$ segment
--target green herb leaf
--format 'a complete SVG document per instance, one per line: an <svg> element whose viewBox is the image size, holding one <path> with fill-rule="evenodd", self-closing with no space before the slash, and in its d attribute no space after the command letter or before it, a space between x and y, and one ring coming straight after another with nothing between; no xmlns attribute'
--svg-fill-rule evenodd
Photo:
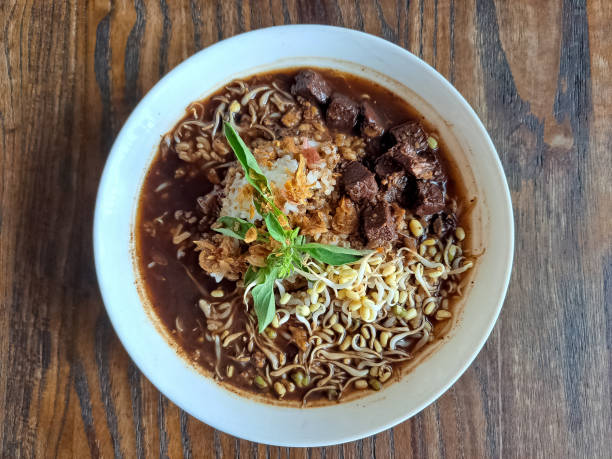
<svg viewBox="0 0 612 459"><path fill-rule="evenodd" d="M356 262L369 252L343 247L314 243L309 243L295 247L299 250L308 254L317 260L335 266Z"/></svg>
<svg viewBox="0 0 612 459"><path fill-rule="evenodd" d="M253 298L255 311L258 319L258 324L259 332L262 333L265 329L273 320L275 313L275 306L274 287L278 272L278 268L274 267L265 273L264 281L253 288L251 292Z"/></svg>
<svg viewBox="0 0 612 459"><path fill-rule="evenodd" d="M296 228L292 230L290 234L290 238L292 243L296 242L298 238L298 236L300 229L301 228L297 227Z"/></svg>
<svg viewBox="0 0 612 459"><path fill-rule="evenodd" d="M271 193L268 181L259 166L254 156L231 124L231 123L224 121L224 134L236 157L244 169L246 180L261 194L267 198Z"/></svg>
<svg viewBox="0 0 612 459"><path fill-rule="evenodd" d="M259 195L255 195L254 197L253 195L253 204L255 208L256 211L261 215L267 214L266 213L264 209L265 209L266 201L263 197Z"/></svg>
<svg viewBox="0 0 612 459"><path fill-rule="evenodd" d="M249 285L253 282L258 278L260 274L260 270L252 266L249 266L243 277L243 282L245 287Z"/></svg>
<svg viewBox="0 0 612 459"><path fill-rule="evenodd" d="M218 219L216 222L224 226L220 228L214 228L214 230L222 234L242 240L245 238L247 231L251 228L255 226L254 224L242 219L234 217L224 216Z"/></svg>
<svg viewBox="0 0 612 459"><path fill-rule="evenodd" d="M265 220L268 232L270 236L280 242L285 246L287 243L286 239L287 239L286 233L279 221L277 217L274 214L270 213L266 215Z"/></svg>
<svg viewBox="0 0 612 459"><path fill-rule="evenodd" d="M302 260L297 251L294 251L292 257L292 262L294 267L299 269L303 271L307 268L303 267Z"/></svg>

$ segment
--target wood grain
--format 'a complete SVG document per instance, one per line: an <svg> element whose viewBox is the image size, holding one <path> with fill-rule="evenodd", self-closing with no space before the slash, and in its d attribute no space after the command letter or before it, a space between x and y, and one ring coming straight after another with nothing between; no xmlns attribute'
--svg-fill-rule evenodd
<svg viewBox="0 0 612 459"><path fill-rule="evenodd" d="M610 457L612 426L612 184L612 130L611 40L612 3L605 0L496 1L492 0L327 1L319 0L215 1L127 0L65 1L6 0L0 2L0 363L0 444L3 457L287 457L295 458L432 457ZM399 44L427 61L449 79L474 107L491 134L507 174L514 206L517 239L513 277L502 315L482 352L461 379L439 400L412 419L371 438L328 448L292 449L253 444L221 433L195 420L168 401L140 373L118 342L102 305L93 269L91 231L97 182L114 137L140 98L167 72L194 52L219 40L252 29L287 23L324 23L360 29Z"/></svg>

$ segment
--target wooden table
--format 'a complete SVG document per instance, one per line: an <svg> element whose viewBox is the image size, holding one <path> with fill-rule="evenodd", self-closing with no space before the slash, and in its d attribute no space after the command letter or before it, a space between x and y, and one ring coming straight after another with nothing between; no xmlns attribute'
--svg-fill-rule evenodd
<svg viewBox="0 0 612 459"><path fill-rule="evenodd" d="M2 456L9 457L136 457L470 457L610 457L612 444L612 206L612 80L610 76L612 3L606 0L580 1L534 1L452 0L300 2L293 0L245 1L49 1L3 0L0 4L0 406ZM96 185L115 135L136 103L165 73L199 49L242 31L285 23L327 23L364 30L401 45L437 68L470 102L490 132L505 168L514 204L517 240L512 281L501 317L482 352L461 379L435 403L410 420L376 436L348 444L320 449L293 450L249 443L214 430L174 406L141 375L116 338L101 301L94 274L91 232Z"/></svg>

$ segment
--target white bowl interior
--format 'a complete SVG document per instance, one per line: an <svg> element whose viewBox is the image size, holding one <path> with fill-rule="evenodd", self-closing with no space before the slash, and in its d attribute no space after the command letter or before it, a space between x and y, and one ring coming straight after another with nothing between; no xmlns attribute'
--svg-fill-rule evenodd
<svg viewBox="0 0 612 459"><path fill-rule="evenodd" d="M497 154L484 128L474 112L456 90L433 69L405 50L381 39L351 30L322 26L286 26L259 30L228 39L198 53L180 65L159 82L138 105L116 139L101 180L95 212L94 241L96 268L103 298L114 328L129 354L145 375L171 400L194 416L218 429L249 440L284 446L304 446L325 445L349 441L379 432L417 413L443 393L467 368L486 340L499 313L509 280L513 249L513 223L509 191ZM474 240L487 251L480 257L460 320L443 345L398 382L380 392L349 402L322 407L301 409L260 403L230 392L199 373L177 354L175 348L162 336L139 296L132 254L132 230L140 187L161 138L182 116L188 103L205 96L232 79L268 70L297 66L329 67L355 73L378 82L404 97L436 127L459 167L470 194L478 197L473 222Z"/></svg>

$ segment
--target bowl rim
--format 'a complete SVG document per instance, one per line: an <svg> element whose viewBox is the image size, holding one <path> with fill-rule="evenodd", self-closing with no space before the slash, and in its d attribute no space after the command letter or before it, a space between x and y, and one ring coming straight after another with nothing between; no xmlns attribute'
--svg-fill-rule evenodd
<svg viewBox="0 0 612 459"><path fill-rule="evenodd" d="M135 355L133 347L118 325L119 315L112 312L109 299L104 290L104 270L100 263L101 242L101 204L109 176L110 165L118 154L117 150L127 130L141 115L145 99L151 98L187 67L193 61L220 47L224 47L250 36L265 34L273 30L283 31L288 29L311 33L330 31L346 35L347 39L354 37L373 41L379 46L401 52L406 58L414 62L446 88L468 113L490 151L494 153L492 158L503 189L504 217L511 223L508 229L508 245L504 255L505 267L496 309L478 343L460 368L437 393L425 399L411 411L378 424L372 428L359 430L350 435L343 435L335 441L319 442L315 441L285 442L281 439L270 444L281 446L302 447L325 446L353 441L382 432L410 418L438 399L443 394L463 375L479 353L490 335L501 311L507 292L513 266L515 235L512 202L507 180L497 151L484 125L472 107L449 81L426 62L402 47L377 36L351 29L335 26L308 24L275 26L248 31L225 39L198 51L180 63L157 82L137 104L117 135L107 159L100 179L96 197L93 231L94 261L99 288L106 310L116 334L133 362L150 382L166 397L187 413L216 429L240 438L261 443L261 439L252 437L246 432L238 432L226 425L222 427L209 417L204 420L201 413L195 413L183 403L177 402L175 396L159 389L154 372L150 372L142 368Z"/></svg>

